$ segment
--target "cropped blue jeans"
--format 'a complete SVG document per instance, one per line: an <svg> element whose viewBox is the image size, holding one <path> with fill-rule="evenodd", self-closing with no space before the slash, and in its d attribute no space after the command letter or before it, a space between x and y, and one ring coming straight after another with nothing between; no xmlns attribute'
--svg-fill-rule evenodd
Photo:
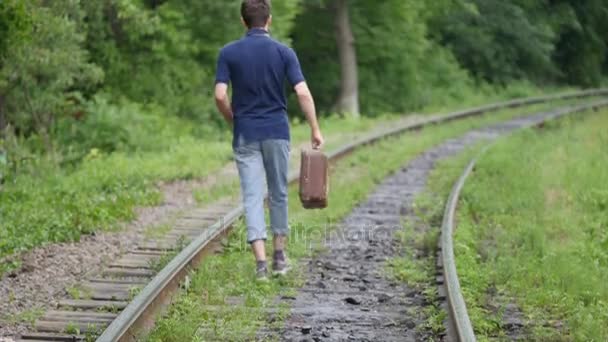
<svg viewBox="0 0 608 342"><path fill-rule="evenodd" d="M264 198L267 188L270 217L270 225L272 233L279 236L285 236L289 234L288 219L288 169L290 144L288 140L270 139L263 141L237 145L234 149L235 158L239 174L243 205L245 210L245 218L247 229L247 239L249 243L259 240L266 240L267 236L264 207Z"/></svg>

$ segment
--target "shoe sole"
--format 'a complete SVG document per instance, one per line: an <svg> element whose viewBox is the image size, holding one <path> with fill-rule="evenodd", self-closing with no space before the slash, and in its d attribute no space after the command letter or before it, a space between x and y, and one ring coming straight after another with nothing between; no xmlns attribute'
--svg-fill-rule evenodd
<svg viewBox="0 0 608 342"><path fill-rule="evenodd" d="M291 268L288 266L287 266L282 270L276 270L272 272L273 276L283 276L287 274L290 270Z"/></svg>

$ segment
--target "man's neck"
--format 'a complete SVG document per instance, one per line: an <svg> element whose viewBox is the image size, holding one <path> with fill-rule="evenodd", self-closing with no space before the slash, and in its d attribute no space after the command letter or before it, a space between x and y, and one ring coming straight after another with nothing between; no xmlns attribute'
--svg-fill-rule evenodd
<svg viewBox="0 0 608 342"><path fill-rule="evenodd" d="M248 29L249 31L256 30L262 30L268 32L269 32L268 26L263 26L265 27L252 27Z"/></svg>

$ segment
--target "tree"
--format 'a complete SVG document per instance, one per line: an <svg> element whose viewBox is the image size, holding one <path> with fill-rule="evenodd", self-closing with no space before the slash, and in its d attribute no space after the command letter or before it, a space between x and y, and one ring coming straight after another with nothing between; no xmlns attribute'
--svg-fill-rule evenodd
<svg viewBox="0 0 608 342"><path fill-rule="evenodd" d="M17 41L26 39L25 34L28 29L30 22L27 17L27 11L24 3L16 0L8 0L0 2L0 70L2 70L6 59L13 44ZM4 78L0 78L0 138L4 136L8 120L6 110L6 97L9 90L8 80Z"/></svg>
<svg viewBox="0 0 608 342"><path fill-rule="evenodd" d="M438 13L447 12L447 0L428 2L413 0L386 0L382 1L348 0L349 12L356 56L358 83L362 85L358 89L360 111L368 116L391 112L402 112L419 108L429 103L456 96L458 92L466 88L469 77L456 62L449 50L428 39L427 22ZM320 110L327 111L334 109L342 88L342 67L335 31L336 13L335 9L323 2L307 1L296 19L293 35L294 46L299 55L303 69Z"/></svg>
<svg viewBox="0 0 608 342"><path fill-rule="evenodd" d="M130 0L83 1L87 14L88 35L86 43L96 63L102 66L106 73L105 90L140 103L156 104L183 118L214 122L219 125L223 124L210 101L218 51L225 44L244 35L245 29L240 21L240 1L192 0L149 0L138 2ZM274 23L271 30L275 38L286 41L298 8L299 0L284 0L273 2Z"/></svg>
<svg viewBox="0 0 608 342"><path fill-rule="evenodd" d="M589 0L584 2L573 0L563 0L554 2L552 12L560 15L556 20L555 30L558 34L555 51L553 55L553 59L563 73L563 80L569 83L584 86L598 86L601 82L605 64L608 59L608 39L606 33L608 29L608 2L601 0Z"/></svg>
<svg viewBox="0 0 608 342"><path fill-rule="evenodd" d="M474 75L483 80L491 82L504 83L518 79L531 79L539 81L553 80L558 73L552 62L554 32L542 22L531 20L528 12L524 11L517 3L498 0L475 0L464 1L440 18L437 23L440 28L440 43L449 47L454 53L459 62Z"/></svg>
<svg viewBox="0 0 608 342"><path fill-rule="evenodd" d="M348 0L334 0L336 41L341 68L341 73L340 92L336 101L335 108L338 113L348 113L356 117L360 116L359 99L358 68L357 63L357 54L355 48L355 38L352 31L348 5Z"/></svg>
<svg viewBox="0 0 608 342"><path fill-rule="evenodd" d="M22 34L22 39L9 41L10 47L4 52L0 72L0 92L3 98L3 110L7 119L21 135L35 132L41 136L48 152L52 150L51 131L56 119L80 98L79 89L84 89L102 79L103 73L99 68L89 62L87 51L83 48L84 34L79 30L78 25L81 19L77 0L59 0L50 2L35 0L22 2L30 16L31 23Z"/></svg>

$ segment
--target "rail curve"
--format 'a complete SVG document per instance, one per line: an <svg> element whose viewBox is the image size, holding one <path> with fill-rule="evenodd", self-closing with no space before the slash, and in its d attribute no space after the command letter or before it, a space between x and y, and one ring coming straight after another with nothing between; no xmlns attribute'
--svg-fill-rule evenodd
<svg viewBox="0 0 608 342"><path fill-rule="evenodd" d="M455 228L455 214L462 189L467 179L474 170L477 160L493 146L492 143L484 148L476 157L471 160L464 170L459 179L455 183L447 200L441 230L441 236L440 243L441 255L438 262L443 272L450 323L450 326L455 330L450 333L453 339L463 342L472 342L476 341L473 327L468 314L465 302L460 289L460 285L456 269L455 257L453 247L453 235ZM598 109L604 107L608 107L608 101L604 100L595 103L576 106L565 110L558 111L549 117L526 126L522 127L538 126L550 120L556 119L564 116Z"/></svg>

